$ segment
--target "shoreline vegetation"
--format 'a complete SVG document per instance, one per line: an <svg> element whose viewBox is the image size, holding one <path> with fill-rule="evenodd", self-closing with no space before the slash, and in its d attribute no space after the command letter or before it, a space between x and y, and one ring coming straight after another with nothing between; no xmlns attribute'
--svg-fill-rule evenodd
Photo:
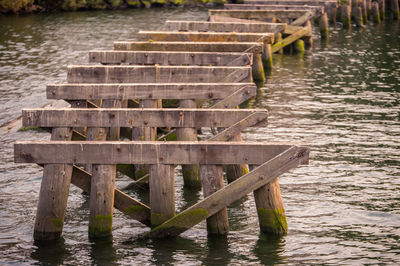
<svg viewBox="0 0 400 266"><path fill-rule="evenodd" d="M221 5L225 3L239 3L241 0L0 0L0 14L21 14L45 12L70 11L87 10L105 10L116 9L137 8L146 7L144 8L170 6L193 6L216 5Z"/></svg>

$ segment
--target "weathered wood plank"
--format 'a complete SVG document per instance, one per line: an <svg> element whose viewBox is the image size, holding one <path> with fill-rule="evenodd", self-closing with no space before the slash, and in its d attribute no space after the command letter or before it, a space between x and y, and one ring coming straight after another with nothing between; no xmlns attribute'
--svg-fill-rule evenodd
<svg viewBox="0 0 400 266"><path fill-rule="evenodd" d="M259 5L295 5L312 6L316 6L337 7L337 1L335 0L244 0L244 4Z"/></svg>
<svg viewBox="0 0 400 266"><path fill-rule="evenodd" d="M248 164L259 165L272 158L292 146L305 146L299 143L244 142L156 142L150 141L146 142L130 141L92 141L88 142L82 141L19 141L14 144L14 159L16 163L58 164L56 163L72 164L76 163L89 164L155 164L159 163L166 164L212 164L216 165L223 164Z"/></svg>
<svg viewBox="0 0 400 266"><path fill-rule="evenodd" d="M263 20L276 18L285 19L297 19L309 11L301 10L209 10L209 16L217 15L231 17L241 19L247 19L263 21Z"/></svg>
<svg viewBox="0 0 400 266"><path fill-rule="evenodd" d="M256 93L256 85L253 83L189 83L185 84L179 83L148 83L146 84L61 84L47 85L47 99L81 100L85 99L90 100L108 99L115 100L141 99L223 99L240 90L253 97Z"/></svg>
<svg viewBox="0 0 400 266"><path fill-rule="evenodd" d="M131 218L136 220L140 222L145 225L150 226L150 208L146 205L136 200L118 189L115 189L114 194L114 207ZM71 183L78 187L86 192L90 192L91 188L91 176L89 173L78 167L74 166L73 169Z"/></svg>
<svg viewBox="0 0 400 266"><path fill-rule="evenodd" d="M237 53L215 52L191 52L167 51L169 52L161 51L89 51L89 63L114 64L137 64L152 65L156 64L163 65L194 65L207 66L211 65L216 66L244 66L252 64L252 53Z"/></svg>
<svg viewBox="0 0 400 266"><path fill-rule="evenodd" d="M176 42L256 42L273 43L274 39L274 33L247 33L231 32L227 33L221 32L185 32L163 31L139 31L137 34L138 40L142 41L146 41L153 40L151 41Z"/></svg>
<svg viewBox="0 0 400 266"><path fill-rule="evenodd" d="M210 217L230 204L251 192L267 184L278 176L302 164L307 162L308 158L309 149L304 147L290 147L275 156L251 172L231 183L222 189L217 191L203 200L195 204L183 212L150 231L147 235L149 237L155 237L159 238L169 236L175 236L183 232L192 227L206 218Z"/></svg>
<svg viewBox="0 0 400 266"><path fill-rule="evenodd" d="M263 21L257 20L243 19L231 17L226 16L222 15L209 15L209 21L212 22L232 23L247 23L245 24L254 23L266 23ZM271 21L274 19L270 19ZM273 24L275 22L274 20Z"/></svg>
<svg viewBox="0 0 400 266"><path fill-rule="evenodd" d="M271 23L250 21L250 23L236 22L214 22L192 21L166 21L164 28L165 30L176 31L187 31L210 32L247 32L264 33L269 32L273 33L280 32L284 31L286 27L286 23Z"/></svg>
<svg viewBox="0 0 400 266"><path fill-rule="evenodd" d="M234 108L242 103L247 100L253 97L255 94L253 96L253 88L244 86L230 95L219 101L210 107L210 109L227 108Z"/></svg>
<svg viewBox="0 0 400 266"><path fill-rule="evenodd" d="M305 24L310 20L315 17L316 17L316 12L313 10L309 10L300 17L293 21L290 25L297 26L301 26Z"/></svg>
<svg viewBox="0 0 400 266"><path fill-rule="evenodd" d="M41 127L79 127L83 126L92 127L175 127L181 128L188 127L194 128L199 127L228 127L253 113L261 112L267 114L267 109L207 109L179 109L175 108L169 109L147 108L101 108L97 109L73 108L48 109L39 108L37 109L24 109L22 113L24 127L36 126Z"/></svg>
<svg viewBox="0 0 400 266"><path fill-rule="evenodd" d="M224 9L227 10L315 10L317 15L320 15L324 13L324 6L302 5L263 5L243 4L224 4Z"/></svg>
<svg viewBox="0 0 400 266"><path fill-rule="evenodd" d="M119 50L130 51L128 50L137 51L176 51L199 52L234 52L257 53L262 53L263 49L262 43L252 42L196 42L146 42L124 41L118 41L114 43L114 49Z"/></svg>
<svg viewBox="0 0 400 266"><path fill-rule="evenodd" d="M309 31L308 27L303 27L303 28L299 30L293 34L287 37L281 41L276 43L272 46L272 53L274 53L278 51L284 47L294 42L302 37L307 35L309 32Z"/></svg>
<svg viewBox="0 0 400 266"><path fill-rule="evenodd" d="M67 78L69 83L189 83L204 83L221 82L225 83L236 82L251 82L251 66L234 67L206 66L94 66L86 65L84 66L69 66Z"/></svg>

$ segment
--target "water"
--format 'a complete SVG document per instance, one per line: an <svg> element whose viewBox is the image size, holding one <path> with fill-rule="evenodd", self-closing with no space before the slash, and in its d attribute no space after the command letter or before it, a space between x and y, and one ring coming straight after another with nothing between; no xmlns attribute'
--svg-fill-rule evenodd
<svg viewBox="0 0 400 266"><path fill-rule="evenodd" d="M229 207L230 233L227 238L207 238L204 222L175 239L136 241L134 237L148 229L115 211L113 239L90 243L87 237L88 215L88 199L77 187L71 186L63 240L48 246L34 243L32 237L34 219L42 172L39 166L13 164L12 143L17 140L49 139L49 134L42 132L0 132L0 263L9 264L186 264L276 264L280 263L357 264L397 264L400 260L400 64L400 23L389 20L378 26L370 24L364 29L353 28L350 32L333 28L329 43L321 43L316 36L314 51L303 57L274 55L275 68L256 100L257 107L270 109L269 127L250 131L243 135L247 140L296 141L310 143L312 148L310 164L282 176L280 181L290 232L286 236L272 238L259 233L254 202L251 195ZM161 9L49 14L18 17L0 17L0 125L19 116L23 107L38 107L45 104L45 84L65 82L67 65L86 63L88 49L111 49L113 40L132 39L139 29L158 30L166 19L204 20L207 16L206 9ZM203 196L182 189L182 178L177 175L176 194L179 211ZM146 193L131 191L132 195L146 201ZM129 179L119 178L117 186L125 185Z"/></svg>

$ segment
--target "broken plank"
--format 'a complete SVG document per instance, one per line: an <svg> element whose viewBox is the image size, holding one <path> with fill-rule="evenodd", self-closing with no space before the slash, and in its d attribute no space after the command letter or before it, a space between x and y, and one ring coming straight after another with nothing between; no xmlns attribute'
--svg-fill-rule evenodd
<svg viewBox="0 0 400 266"><path fill-rule="evenodd" d="M267 109L183 109L179 109L175 108L171 109L143 108L101 108L97 109L79 108L43 109L24 109L22 113L23 119L23 125L26 127L32 126L43 127L89 127L93 128L124 127L177 127L181 128L186 127L192 128L203 127L228 127L253 113L260 112L267 113Z"/></svg>
<svg viewBox="0 0 400 266"><path fill-rule="evenodd" d="M210 65L217 66L244 66L252 64L252 53L237 53L215 52L201 52L157 51L89 51L89 63L114 64L137 64L152 65L156 64L163 65L195 65L206 66Z"/></svg>
<svg viewBox="0 0 400 266"><path fill-rule="evenodd" d="M176 42L256 42L273 43L274 39L274 33L242 33L232 32L228 33L218 32L185 32L163 31L139 31L137 34L138 40L142 41L146 41L153 40L151 41Z"/></svg>
<svg viewBox="0 0 400 266"><path fill-rule="evenodd" d="M200 52L233 52L256 53L263 53L263 44L258 42L191 42L147 42L125 41L115 41L114 44L114 50L137 51L177 51Z"/></svg>
<svg viewBox="0 0 400 266"><path fill-rule="evenodd" d="M248 96L255 96L257 87L254 83L166 83L127 84L125 84L61 84L47 85L47 99L53 99L76 100L92 100L107 99L116 100L139 99L223 99L240 90Z"/></svg>
<svg viewBox="0 0 400 266"><path fill-rule="evenodd" d="M280 32L284 31L286 27L286 23L271 23L250 21L250 23L238 22L215 22L193 21L166 21L164 28L165 30L176 31L186 31L209 32L247 32L264 33L269 32L273 33Z"/></svg>
<svg viewBox="0 0 400 266"><path fill-rule="evenodd" d="M197 224L203 220L213 215L235 201L243 197L249 193L267 184L277 177L294 168L301 164L307 163L309 151L309 148L290 147L245 175L212 194L159 226L150 231L146 236L158 238L169 236L176 236Z"/></svg>
<svg viewBox="0 0 400 266"><path fill-rule="evenodd" d="M67 79L69 83L189 83L206 83L221 82L225 83L242 82L251 82L251 66L234 67L198 66L99 66L83 65L81 66L69 66L68 69Z"/></svg>
<svg viewBox="0 0 400 266"><path fill-rule="evenodd" d="M155 164L159 163L166 164L211 164L215 165L224 164L248 164L259 165L269 160L285 150L292 146L303 146L307 149L306 145L299 143L248 142L201 142L181 141L167 142L145 141L59 141L19 141L14 144L14 159L16 163L58 164L56 163L71 164Z"/></svg>

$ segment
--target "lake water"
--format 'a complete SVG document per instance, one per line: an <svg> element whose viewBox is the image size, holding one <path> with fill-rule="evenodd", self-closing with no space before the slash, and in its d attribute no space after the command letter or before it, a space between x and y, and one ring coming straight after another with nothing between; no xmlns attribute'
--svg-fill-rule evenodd
<svg viewBox="0 0 400 266"><path fill-rule="evenodd" d="M280 263L353 264L397 264L400 259L400 22L388 20L380 25L369 24L365 29L354 28L350 31L332 28L329 43L321 43L316 32L314 36L315 44L313 51L303 57L274 55L275 67L255 102L256 106L270 110L269 127L246 132L243 137L248 140L267 141L300 141L310 143L312 148L310 163L282 176L280 182L290 232L284 237L272 237L259 233L255 204L251 195L230 206L229 213L231 231L227 237L211 238L207 237L204 221L175 239L136 241L134 237L148 230L137 222L128 219L116 210L114 214L113 239L91 242L87 238L88 216L88 197L75 187L71 186L63 237L59 242L48 245L34 244L32 235L42 171L37 165L14 165L12 144L17 140L49 139L48 133L30 131L5 133L0 133L0 264L93 264L100 265L123 264L208 264L276 264ZM197 8L189 9L176 8L172 9L159 9L87 12L31 15L18 17L0 16L0 125L20 116L22 108L39 107L48 102L45 98L45 84L65 82L67 65L87 63L88 51L94 49L112 49L113 40L134 39L138 30L157 30L166 19L203 20L207 18L206 9ZM201 192L195 193L182 189L182 178L177 176L176 188L177 210L182 210L202 196ZM146 202L146 193L132 190L130 194ZM122 177L117 180L117 187L128 183L128 179Z"/></svg>

